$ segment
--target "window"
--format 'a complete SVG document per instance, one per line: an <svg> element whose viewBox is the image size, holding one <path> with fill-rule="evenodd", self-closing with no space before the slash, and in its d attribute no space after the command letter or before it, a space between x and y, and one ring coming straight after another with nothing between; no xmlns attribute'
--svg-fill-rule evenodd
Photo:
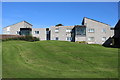
<svg viewBox="0 0 120 80"><path fill-rule="evenodd" d="M106 33L106 29L102 29L102 32Z"/></svg>
<svg viewBox="0 0 120 80"><path fill-rule="evenodd" d="M76 35L86 35L86 28L84 27L77 27L76 30Z"/></svg>
<svg viewBox="0 0 120 80"><path fill-rule="evenodd" d="M88 41L94 41L94 37L90 37L89 36Z"/></svg>
<svg viewBox="0 0 120 80"><path fill-rule="evenodd" d="M67 37L67 41L71 41L72 38L71 37Z"/></svg>
<svg viewBox="0 0 120 80"><path fill-rule="evenodd" d="M10 31L10 27L7 27L7 31Z"/></svg>
<svg viewBox="0 0 120 80"><path fill-rule="evenodd" d="M16 34L20 34L20 31L17 31Z"/></svg>
<svg viewBox="0 0 120 80"><path fill-rule="evenodd" d="M102 41L106 41L106 37L102 37Z"/></svg>
<svg viewBox="0 0 120 80"><path fill-rule="evenodd" d="M59 28L55 28L55 30L59 30Z"/></svg>
<svg viewBox="0 0 120 80"><path fill-rule="evenodd" d="M66 28L66 32L70 33L71 31L72 30L68 28L67 30Z"/></svg>
<svg viewBox="0 0 120 80"><path fill-rule="evenodd" d="M59 28L55 28L55 32L58 33L59 32Z"/></svg>
<svg viewBox="0 0 120 80"><path fill-rule="evenodd" d="M58 36L57 38L56 36L55 40L59 40Z"/></svg>
<svg viewBox="0 0 120 80"><path fill-rule="evenodd" d="M96 31L93 29L88 29L88 32L93 33Z"/></svg>
<svg viewBox="0 0 120 80"><path fill-rule="evenodd" d="M39 31L35 31L35 34L39 34Z"/></svg>

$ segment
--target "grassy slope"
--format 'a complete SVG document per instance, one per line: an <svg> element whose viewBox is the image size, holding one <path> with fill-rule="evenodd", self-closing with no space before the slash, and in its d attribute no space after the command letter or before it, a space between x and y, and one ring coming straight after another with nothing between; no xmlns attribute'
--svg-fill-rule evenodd
<svg viewBox="0 0 120 80"><path fill-rule="evenodd" d="M55 77L60 78L58 77L67 78L65 77L71 78L69 77L76 78L78 77L83 78L104 78L117 77L117 62L118 64L117 58L118 52L117 54L117 49L110 48L106 48L99 45L95 45L79 44L71 42L59 41L44 41L34 42L16 41L6 41L8 42L3 42L3 77L6 78L11 78L9 77L18 78L41 78L46 77L51 78Z"/></svg>

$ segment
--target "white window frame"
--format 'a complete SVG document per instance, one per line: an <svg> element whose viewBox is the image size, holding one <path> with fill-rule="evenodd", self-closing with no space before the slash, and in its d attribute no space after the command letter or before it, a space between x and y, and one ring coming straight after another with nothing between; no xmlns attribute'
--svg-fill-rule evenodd
<svg viewBox="0 0 120 80"><path fill-rule="evenodd" d="M95 31L95 29L91 28L89 29L88 30L89 33L94 33Z"/></svg>
<svg viewBox="0 0 120 80"><path fill-rule="evenodd" d="M35 34L40 34L40 31L34 31L34 35ZM37 32L38 32L39 33L37 33Z"/></svg>
<svg viewBox="0 0 120 80"><path fill-rule="evenodd" d="M67 41L71 41L72 39L72 37L67 37L66 39Z"/></svg>
<svg viewBox="0 0 120 80"><path fill-rule="evenodd" d="M55 32L58 33L59 32L59 28L55 28Z"/></svg>
<svg viewBox="0 0 120 80"><path fill-rule="evenodd" d="M67 27L66 32L70 33L72 30L68 28Z"/></svg>

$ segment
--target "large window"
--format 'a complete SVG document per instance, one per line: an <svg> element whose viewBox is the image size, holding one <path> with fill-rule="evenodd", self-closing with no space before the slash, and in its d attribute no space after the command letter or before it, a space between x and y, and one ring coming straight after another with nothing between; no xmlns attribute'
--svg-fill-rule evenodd
<svg viewBox="0 0 120 80"><path fill-rule="evenodd" d="M31 35L31 30L32 32L31 28L20 28L20 33L18 34L23 35Z"/></svg>
<svg viewBox="0 0 120 80"><path fill-rule="evenodd" d="M88 29L88 32L93 33L96 31L93 29Z"/></svg>
<svg viewBox="0 0 120 80"><path fill-rule="evenodd" d="M86 28L84 27L77 27L76 30L76 35L86 35Z"/></svg>
<svg viewBox="0 0 120 80"><path fill-rule="evenodd" d="M36 31L33 33L38 34L39 34L39 31Z"/></svg>
<svg viewBox="0 0 120 80"><path fill-rule="evenodd" d="M89 36L88 41L93 42L94 41L94 37L90 37Z"/></svg>
<svg viewBox="0 0 120 80"><path fill-rule="evenodd" d="M59 38L57 37L55 37L55 40L59 40Z"/></svg>

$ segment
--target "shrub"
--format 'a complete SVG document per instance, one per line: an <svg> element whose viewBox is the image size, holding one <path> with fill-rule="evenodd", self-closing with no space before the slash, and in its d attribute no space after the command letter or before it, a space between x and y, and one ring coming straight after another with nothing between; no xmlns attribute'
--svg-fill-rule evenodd
<svg viewBox="0 0 120 80"><path fill-rule="evenodd" d="M78 43L83 44L87 44L87 42L85 41L75 41Z"/></svg>
<svg viewBox="0 0 120 80"><path fill-rule="evenodd" d="M39 41L39 38L30 36L23 36L21 37L16 37L12 38L2 39L2 41L15 40L21 40L34 42L32 41Z"/></svg>

